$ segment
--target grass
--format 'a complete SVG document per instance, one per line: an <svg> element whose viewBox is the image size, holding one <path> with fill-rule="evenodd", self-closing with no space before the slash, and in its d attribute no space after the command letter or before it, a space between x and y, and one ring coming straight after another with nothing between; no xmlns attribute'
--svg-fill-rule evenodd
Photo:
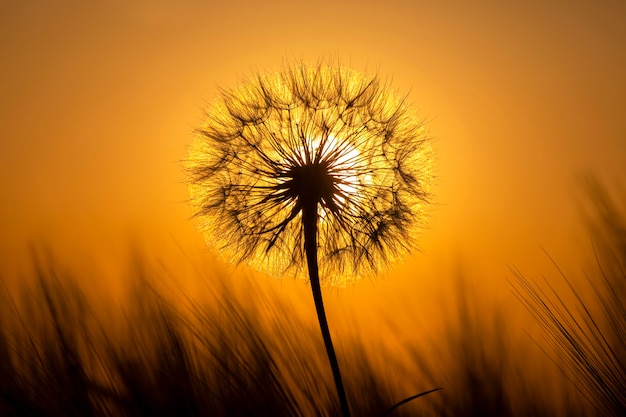
<svg viewBox="0 0 626 417"><path fill-rule="evenodd" d="M200 305L188 299L185 312L175 308L139 274L140 283L132 300L133 311L126 311L125 328L116 336L107 333L106 320L98 320L84 296L70 278L60 276L54 267L45 268L37 261L35 290L27 294L26 309L19 309L16 302L5 293L6 300L0 344L0 415L75 416L105 415L256 416L338 415L340 411L330 376L320 372L324 346L309 346L316 327L298 331L298 324L286 319L277 319L270 330L259 318L259 312L244 306L228 290L217 295L218 305ZM364 367L356 386L359 395L351 397L356 415L380 415L394 402L391 394L368 370L367 360L362 350L355 346L351 352L352 359ZM272 301L273 308L282 310L276 317L290 317L287 307Z"/></svg>
<svg viewBox="0 0 626 417"><path fill-rule="evenodd" d="M188 298L177 308L153 286L145 270L136 272L137 286L130 302L125 302L121 321L117 324L97 313L71 277L64 276L54 265L36 261L35 287L23 295L21 302L4 294L0 342L0 416L170 416L338 416L341 412L330 373L325 365L324 347L317 337L317 327L292 319L298 316L289 305L266 293L258 304L245 304L226 289L215 289L214 303L201 304ZM413 400L389 412L389 416L432 415L445 416L498 416L557 415L533 393L522 392L529 385L510 379L516 365L503 335L488 329L494 321L477 313L466 290L461 292L463 299L455 317L448 317L447 337L439 343L445 353L440 357L426 359L420 346L405 346L413 364L423 364L405 372L419 392L442 384L445 390ZM411 394L397 388L393 379L397 369L411 368L393 361L394 355L381 349L373 351L391 369L386 373L372 363L371 355L361 343L349 343L341 360L347 361L348 400L355 416L383 416L390 407ZM275 318L271 323L261 318L269 305ZM526 410L518 409L522 394ZM527 409L534 406L539 412L528 414Z"/></svg>
<svg viewBox="0 0 626 417"><path fill-rule="evenodd" d="M557 271L560 283L564 285L565 291L558 291L555 287L559 282L551 282L546 280L542 283L530 280L517 270L513 271L518 283L518 296L544 331L546 343L556 364L598 414L605 416L626 416L626 211L619 205L626 202L615 200L607 189L594 178L586 178L585 189L592 205L591 214L588 220L593 236L593 247L595 266L592 271L584 273L585 280L580 285L565 274L555 261L547 254Z"/></svg>

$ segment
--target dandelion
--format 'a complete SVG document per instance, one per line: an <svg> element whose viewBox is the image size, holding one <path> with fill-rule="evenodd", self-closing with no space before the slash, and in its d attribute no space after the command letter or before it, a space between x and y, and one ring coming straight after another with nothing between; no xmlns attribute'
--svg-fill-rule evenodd
<svg viewBox="0 0 626 417"><path fill-rule="evenodd" d="M423 223L432 175L432 153L431 142L422 122L417 119L404 98L398 98L390 88L379 79L333 65L314 66L302 64L287 66L280 71L244 79L236 88L222 91L220 97L207 111L205 124L199 129L187 163L192 204L207 239L227 260L237 263L244 262L271 274L301 276L308 275L324 340L344 415L350 415L324 311L320 284L344 285L348 280L376 272L416 247L416 237Z"/></svg>

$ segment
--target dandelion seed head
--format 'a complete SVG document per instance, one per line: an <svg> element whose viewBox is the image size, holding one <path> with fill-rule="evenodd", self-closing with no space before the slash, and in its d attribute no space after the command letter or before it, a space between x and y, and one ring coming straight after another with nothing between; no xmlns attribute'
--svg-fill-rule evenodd
<svg viewBox="0 0 626 417"><path fill-rule="evenodd" d="M222 91L218 99L207 109L204 124L198 129L187 162L192 207L208 242L229 262L245 262L259 270L280 276L305 276L306 270L302 210L303 205L315 204L318 213L317 238L321 282L336 285L378 271L416 247L418 235L425 222L425 207L429 201L433 167L431 140L423 124L411 110L409 105L377 78L337 66L295 64L287 66L280 71L247 78L234 88Z"/></svg>

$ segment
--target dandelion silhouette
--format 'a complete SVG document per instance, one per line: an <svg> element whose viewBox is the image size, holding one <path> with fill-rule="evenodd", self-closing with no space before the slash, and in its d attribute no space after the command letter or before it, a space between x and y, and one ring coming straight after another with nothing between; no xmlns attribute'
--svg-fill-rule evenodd
<svg viewBox="0 0 626 417"><path fill-rule="evenodd" d="M389 87L379 79L336 66L319 64L313 67L303 64L288 65L280 71L245 79L235 88L222 91L218 100L207 110L205 123L198 131L187 164L192 205L208 240L227 260L237 263L244 262L271 274L304 276L306 264L320 326L344 416L350 413L324 310L321 284L344 285L350 279L376 272L415 247L417 234L423 222L432 174L432 150L429 136L404 99L399 99Z"/></svg>

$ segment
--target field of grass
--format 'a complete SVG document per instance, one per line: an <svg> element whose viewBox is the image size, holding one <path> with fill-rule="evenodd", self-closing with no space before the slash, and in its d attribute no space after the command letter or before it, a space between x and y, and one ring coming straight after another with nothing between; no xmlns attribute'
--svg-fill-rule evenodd
<svg viewBox="0 0 626 417"><path fill-rule="evenodd" d="M301 319L288 302L270 291L256 293L254 304L227 288L227 276L203 277L212 282L210 299L203 303L174 288L180 302L173 303L155 283L166 280L148 260L137 257L132 266L135 289L126 301L101 308L102 301L84 293L76 283L83 280L64 271L52 257L33 252L33 272L21 293L0 290L0 416L336 416L340 411L318 327ZM388 416L625 416L626 352L626 225L624 213L600 185L591 182L588 191L594 204L589 226L594 238L594 268L586 273L590 291L575 285L555 268L544 282L536 281L515 270L511 278L512 288L543 330L540 337L514 337L504 313L484 310L464 285L472 278L457 274L455 299L440 313L446 330L429 348L419 344L402 346L410 365L400 363L394 353L357 342L343 343L338 356L344 367L347 396L354 416L383 416L394 404L413 394L439 387L444 388L397 407ZM545 365L529 367L529 360L537 360L554 369L553 378L544 378L535 371ZM568 283L573 298L551 290L557 281ZM400 329L407 334L420 332L419 326ZM414 393L398 381L414 381ZM546 353L536 356L537 346Z"/></svg>

